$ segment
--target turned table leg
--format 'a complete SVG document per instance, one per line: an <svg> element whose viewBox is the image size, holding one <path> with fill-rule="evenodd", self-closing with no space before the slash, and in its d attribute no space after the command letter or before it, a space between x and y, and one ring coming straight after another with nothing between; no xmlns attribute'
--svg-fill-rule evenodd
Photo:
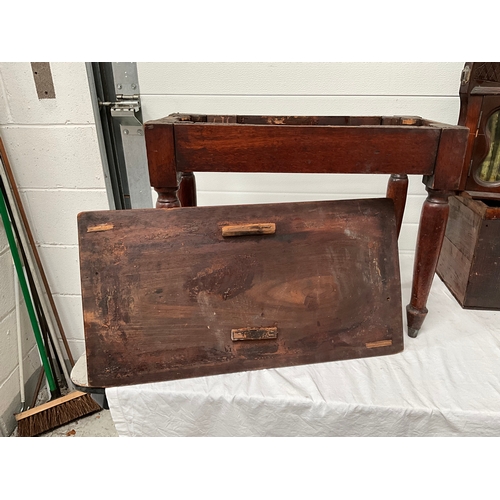
<svg viewBox="0 0 500 500"><path fill-rule="evenodd" d="M408 184L408 178L406 174L392 174L389 179L388 183L386 196L394 201L395 210L397 227L397 235L399 236L401 228L407 196Z"/></svg>
<svg viewBox="0 0 500 500"><path fill-rule="evenodd" d="M192 172L182 173L182 178L179 191L179 199L182 207L192 207L197 206L196 185L195 177Z"/></svg>
<svg viewBox="0 0 500 500"><path fill-rule="evenodd" d="M155 187L154 189L158 194L158 198L156 204L156 208L170 208L181 207L180 202L177 193L179 186L169 187L165 188Z"/></svg>
<svg viewBox="0 0 500 500"><path fill-rule="evenodd" d="M411 300L407 308L408 336L416 337L428 312L426 305L437 265L445 233L449 211L448 198L451 193L444 191L439 191L426 188L429 194L423 205L419 227L415 258Z"/></svg>

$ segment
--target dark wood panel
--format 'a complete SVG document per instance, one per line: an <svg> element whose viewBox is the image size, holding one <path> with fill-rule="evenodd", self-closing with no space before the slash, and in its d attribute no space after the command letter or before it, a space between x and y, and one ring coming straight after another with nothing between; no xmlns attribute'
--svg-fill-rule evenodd
<svg viewBox="0 0 500 500"><path fill-rule="evenodd" d="M176 169L175 151L173 131L173 125L170 123L165 123L161 122L161 126L145 126L145 138L149 167L149 175L151 185L157 187L167 187L178 186L180 179L177 174Z"/></svg>
<svg viewBox="0 0 500 500"><path fill-rule="evenodd" d="M467 294L464 303L464 307L469 308L496 310L500 309L500 240L499 236L500 232L500 220L487 220L482 221L473 262L472 263Z"/></svg>
<svg viewBox="0 0 500 500"><path fill-rule="evenodd" d="M446 234L437 269L439 276L464 308L485 309L500 309L500 240L497 236L500 232L500 201L491 199L477 200L464 192L462 196L450 197L450 217L446 230Z"/></svg>
<svg viewBox="0 0 500 500"><path fill-rule="evenodd" d="M460 304L463 305L468 283L471 262L453 243L449 238L445 236L440 255L436 272Z"/></svg>
<svg viewBox="0 0 500 500"><path fill-rule="evenodd" d="M79 216L79 234L82 292L89 384L99 386L114 386L291 365L396 353L403 349L401 296L394 207L390 199L218 207L201 207L149 210L88 212ZM262 221L276 224L276 233L225 238L221 230L222 226L258 223ZM231 331L274 331L277 338L254 335L244 341L231 339Z"/></svg>
<svg viewBox="0 0 500 500"><path fill-rule="evenodd" d="M481 226L482 215L472 208L470 208L480 205L470 198L463 196L454 196L449 198L450 211L448 224L446 230L446 238L449 239L466 258L469 262L469 267L472 261L478 236L479 230Z"/></svg>
<svg viewBox="0 0 500 500"><path fill-rule="evenodd" d="M428 127L355 126L351 127L284 125L244 125L197 123L179 123L174 125L175 133L177 170L184 171L272 172L335 173L384 173L431 174L434 169L435 158L441 130Z"/></svg>
<svg viewBox="0 0 500 500"><path fill-rule="evenodd" d="M458 190L464 190L466 179L463 175L464 162L466 151L469 130L465 127L443 126L439 143L439 148L437 154L434 174L426 183L427 186L435 190L445 190L449 191Z"/></svg>

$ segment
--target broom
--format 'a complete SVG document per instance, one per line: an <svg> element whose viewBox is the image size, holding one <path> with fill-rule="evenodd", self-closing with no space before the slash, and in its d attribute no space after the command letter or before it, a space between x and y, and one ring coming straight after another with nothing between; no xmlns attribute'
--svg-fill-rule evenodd
<svg viewBox="0 0 500 500"><path fill-rule="evenodd" d="M100 406L94 401L90 395L76 390L65 396L61 397L53 376L41 335L35 312L17 248L8 213L3 180L0 176L0 212L14 263L32 327L51 395L51 400L47 403L18 414L15 417L18 424L18 437L35 436L42 433L94 412L102 410Z"/></svg>
<svg viewBox="0 0 500 500"><path fill-rule="evenodd" d="M16 209L14 213L9 212L14 229L18 223L20 229L23 229L20 234L16 233L21 249L25 246L33 251L27 253L27 266L39 271L44 286L43 290L40 284L36 272L34 276L35 280L35 287L32 288L39 291L41 307L50 325L51 329L52 338L56 339L56 332L51 320L51 311L54 316L69 360L70 366L73 367L75 363L53 298L29 225L23 205L16 183L15 178L8 159L4 145L0 136L0 177L5 178L5 189L7 190L4 194L8 208L11 204ZM56 340L55 347L58 357L61 361L65 377L69 382L70 376ZM50 303L51 309L50 311L44 299L44 290ZM8 189L10 183L10 191Z"/></svg>
<svg viewBox="0 0 500 500"><path fill-rule="evenodd" d="M74 391L64 396L60 397L18 414L15 416L18 425L17 434L20 437L32 437L98 411L102 409L92 398L89 394L84 393L80 391Z"/></svg>

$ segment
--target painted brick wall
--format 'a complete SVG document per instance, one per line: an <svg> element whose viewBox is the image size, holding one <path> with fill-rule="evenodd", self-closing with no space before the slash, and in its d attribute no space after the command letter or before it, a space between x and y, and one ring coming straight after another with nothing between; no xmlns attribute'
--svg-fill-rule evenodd
<svg viewBox="0 0 500 500"><path fill-rule="evenodd" d="M38 100L30 63L0 63L0 134L5 145L37 246L73 355L77 359L84 351L77 240L76 218L79 211L109 209L85 63L51 63L56 99ZM16 329L13 299L13 275L9 252L5 248L3 233L0 233L0 277L2 284L0 295L0 416L5 415L6 409L18 395L17 348L13 350ZM29 377L36 367L40 365L32 334L24 312L25 347L28 358L25 377Z"/></svg>
<svg viewBox="0 0 500 500"><path fill-rule="evenodd" d="M19 386L18 353L16 308L14 284L14 268L6 235L3 224L0 223L0 361L0 435L7 435L11 432L14 422L12 412L19 410ZM21 330L23 350L24 367L23 374L28 379L35 371L39 365L39 358L34 346L34 341L29 329L28 318L22 298L19 305L21 314Z"/></svg>

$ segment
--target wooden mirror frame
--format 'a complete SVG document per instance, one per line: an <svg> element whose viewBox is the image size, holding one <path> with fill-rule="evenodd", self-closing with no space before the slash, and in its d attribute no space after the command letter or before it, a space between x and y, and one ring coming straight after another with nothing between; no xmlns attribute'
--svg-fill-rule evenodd
<svg viewBox="0 0 500 500"><path fill-rule="evenodd" d="M492 145L487 128L489 119L495 112L500 111L500 62L467 62L462 72L460 86L460 112L458 125L465 126L469 129L466 157L464 163L464 172L467 176L465 189L474 196L493 197L498 198L500 194L500 181L490 183L478 181L475 174L485 159Z"/></svg>

